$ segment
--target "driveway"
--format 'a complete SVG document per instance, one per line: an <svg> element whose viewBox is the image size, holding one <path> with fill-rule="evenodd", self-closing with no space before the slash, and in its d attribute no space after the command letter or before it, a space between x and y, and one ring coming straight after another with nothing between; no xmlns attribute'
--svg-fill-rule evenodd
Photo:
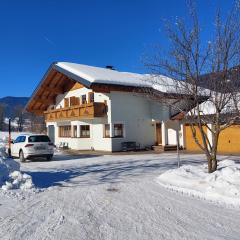
<svg viewBox="0 0 240 240"><path fill-rule="evenodd" d="M29 162L22 164L22 170L31 175L38 190L27 192L14 191L6 193L0 190L0 239L91 239L186 239L240 239L240 232L239 228L240 216L240 209L232 209L168 191L163 188L156 183L156 177L162 172L177 166L176 155L171 153L167 154L124 155L101 155L95 156L86 154L77 156L65 155L58 155L50 162ZM181 156L181 164L200 164L205 158L201 155L195 155L185 154ZM220 158L240 160L239 157L224 157Z"/></svg>

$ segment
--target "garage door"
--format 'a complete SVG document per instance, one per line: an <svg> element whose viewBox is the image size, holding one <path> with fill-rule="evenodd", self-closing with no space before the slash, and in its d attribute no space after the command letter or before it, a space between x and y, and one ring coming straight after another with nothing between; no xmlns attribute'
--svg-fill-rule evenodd
<svg viewBox="0 0 240 240"><path fill-rule="evenodd" d="M192 135L192 131L190 126L189 125L185 125L185 142L186 150L191 151L197 152L202 151L197 144L196 144L194 139ZM199 128L195 126L196 132L197 139L198 139L200 144L202 144L202 142ZM204 131L207 132L207 128L205 127L204 126Z"/></svg>
<svg viewBox="0 0 240 240"><path fill-rule="evenodd" d="M240 125L234 125L222 131L219 137L218 148L218 152L221 153L229 153L227 154L236 153L240 153ZM186 149L189 151L193 151L197 152L202 151L195 142L192 136L191 127L187 125L185 127L185 141ZM199 129L197 128L196 127L197 135L197 136L200 141L200 143L202 143ZM205 127L204 131L207 132L207 128Z"/></svg>
<svg viewBox="0 0 240 240"><path fill-rule="evenodd" d="M218 147L218 151L224 153L240 153L240 125L234 125L224 130L220 133Z"/></svg>

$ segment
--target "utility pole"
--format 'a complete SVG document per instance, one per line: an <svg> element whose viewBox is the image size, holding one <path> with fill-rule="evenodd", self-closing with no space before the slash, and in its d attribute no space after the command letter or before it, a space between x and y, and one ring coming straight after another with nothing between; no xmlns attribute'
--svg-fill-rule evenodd
<svg viewBox="0 0 240 240"><path fill-rule="evenodd" d="M178 169L180 166L180 151L179 153L180 148L179 150L180 143L179 136L180 138L179 134L180 136L179 131L180 124L178 119L177 122L178 124L176 132L177 147L177 159Z"/></svg>

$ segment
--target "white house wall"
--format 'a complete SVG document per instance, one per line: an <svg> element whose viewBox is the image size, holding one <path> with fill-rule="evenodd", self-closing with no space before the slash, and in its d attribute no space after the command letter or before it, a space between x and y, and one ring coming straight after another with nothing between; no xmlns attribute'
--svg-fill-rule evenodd
<svg viewBox="0 0 240 240"><path fill-rule="evenodd" d="M184 140L183 136L184 136L183 130L184 130L181 123L176 120L169 120L164 123L165 131L167 135L167 136L164 138L168 140L165 143L165 145L176 145L177 143L177 132L178 130L179 138L179 145L183 147L184 147Z"/></svg>
<svg viewBox="0 0 240 240"><path fill-rule="evenodd" d="M111 98L111 109L112 107L111 117L112 123L120 123L124 124L124 138L112 138L112 147L113 151L121 150L121 142L130 141L134 141L140 144L140 147L149 147L155 143L155 126L152 121L150 104L149 100L143 97L137 96L132 93L112 92L110 96Z"/></svg>
<svg viewBox="0 0 240 240"><path fill-rule="evenodd" d="M70 121L47 122L47 126L51 125L55 125L55 144L59 145L62 141L68 143L69 148L79 150L92 150L111 151L112 147L112 142L110 138L104 138L103 135L104 124L111 123L111 105L108 94L98 93L94 93L94 102L102 102L106 101L108 108L107 116L102 118L96 118L92 120ZM56 99L56 108L64 108L64 98L69 98L73 96L78 97L82 95L87 94L93 90L85 88L81 88L71 91L67 92L63 94L59 94ZM59 130L59 126L63 126L64 125L75 125L78 127L77 130L78 138L67 138L59 137L58 134ZM80 138L80 125L90 125L90 138Z"/></svg>
<svg viewBox="0 0 240 240"><path fill-rule="evenodd" d="M96 150L107 151L111 151L112 147L111 139L109 138L104 138L103 135L103 128L106 121L105 119L93 119L95 120L78 121L51 123L52 122L47 123L47 126L52 125L56 126L55 127L55 143L56 145L60 145L62 143L68 143L68 147L72 149L79 150ZM63 126L65 125L74 125L78 126L77 134L77 138L67 137L69 138L59 137L58 138L59 126ZM80 126L83 125L90 125L90 138L80 138Z"/></svg>
<svg viewBox="0 0 240 240"><path fill-rule="evenodd" d="M153 120L158 121L165 121L169 119L169 107L165 105L164 105L159 102L150 101L149 103L150 105L151 116Z"/></svg>
<svg viewBox="0 0 240 240"><path fill-rule="evenodd" d="M107 101L108 112L106 117L77 121L60 121L52 123L47 123L47 125L55 125L55 142L58 146L62 142L67 142L70 148L78 150L92 150L90 149L105 151L117 151L121 150L121 142L134 141L140 144L140 148L150 147L155 144L156 138L156 128L155 123L169 120L169 108L159 103L151 101L151 100L144 97L138 96L133 93L125 92L112 92L107 94L99 93L94 93L94 100L97 102L102 102ZM113 125L121 122L124 126L124 138L104 138L103 134L104 130L104 124L110 124L112 132ZM73 96L78 97L92 91L91 89L81 88L57 96L56 103L56 108L64 107L64 98L68 98ZM78 134L78 138L63 138L58 136L59 131L58 127L63 125L74 125L78 126L77 130ZM167 140L166 144L176 144L176 131L167 122L165 131ZM90 125L90 138L80 138L80 125L86 125Z"/></svg>

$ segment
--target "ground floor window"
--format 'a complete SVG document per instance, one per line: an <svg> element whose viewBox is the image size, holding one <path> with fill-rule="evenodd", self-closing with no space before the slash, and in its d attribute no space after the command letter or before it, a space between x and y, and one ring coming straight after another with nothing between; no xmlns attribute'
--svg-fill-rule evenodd
<svg viewBox="0 0 240 240"><path fill-rule="evenodd" d="M71 137L71 125L66 125L68 126L60 126L59 129L59 137Z"/></svg>
<svg viewBox="0 0 240 240"><path fill-rule="evenodd" d="M77 126L75 125L73 125L73 132L72 136L73 138L77 138Z"/></svg>
<svg viewBox="0 0 240 240"><path fill-rule="evenodd" d="M104 138L109 138L110 136L110 124L105 124L104 127L104 133L103 136L104 134Z"/></svg>
<svg viewBox="0 0 240 240"><path fill-rule="evenodd" d="M80 128L80 137L83 138L90 138L90 125L81 125Z"/></svg>
<svg viewBox="0 0 240 240"><path fill-rule="evenodd" d="M114 132L114 137L123 137L123 124L114 124L113 131L114 129L113 134Z"/></svg>

